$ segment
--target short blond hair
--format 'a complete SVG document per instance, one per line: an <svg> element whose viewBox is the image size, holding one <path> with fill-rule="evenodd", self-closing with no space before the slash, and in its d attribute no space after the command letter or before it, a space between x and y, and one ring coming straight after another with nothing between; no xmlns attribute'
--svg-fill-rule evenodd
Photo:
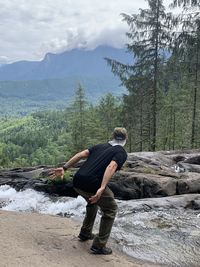
<svg viewBox="0 0 200 267"><path fill-rule="evenodd" d="M112 134L113 138L114 139L119 141L123 141L128 139L128 134L126 129L122 127L118 127L114 128L114 130Z"/></svg>

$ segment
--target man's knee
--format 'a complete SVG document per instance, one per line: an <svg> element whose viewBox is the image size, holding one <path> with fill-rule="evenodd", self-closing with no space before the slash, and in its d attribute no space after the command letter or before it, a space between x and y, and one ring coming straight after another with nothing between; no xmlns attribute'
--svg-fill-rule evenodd
<svg viewBox="0 0 200 267"><path fill-rule="evenodd" d="M104 218L110 219L114 219L117 213L118 209L118 207L115 201L112 201L109 206L110 207L108 207L104 209L102 209L103 215L104 213Z"/></svg>
<svg viewBox="0 0 200 267"><path fill-rule="evenodd" d="M113 209L114 216L116 216L118 209L117 203L114 201L112 207L112 211Z"/></svg>

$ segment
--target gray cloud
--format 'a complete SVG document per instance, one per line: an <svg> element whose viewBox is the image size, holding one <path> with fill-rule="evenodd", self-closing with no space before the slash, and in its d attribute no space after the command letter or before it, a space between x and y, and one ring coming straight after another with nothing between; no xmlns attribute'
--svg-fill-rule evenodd
<svg viewBox="0 0 200 267"><path fill-rule="evenodd" d="M0 63L11 62L21 60L41 60L47 52L51 52L55 53L79 47L84 47L90 49L102 44L111 45L117 47L122 47L126 41L125 33L128 29L126 24L122 20L120 13L124 12L129 14L138 12L138 8L143 8L147 6L146 0L135 1L123 0L63 0L0 0L1 4L0 13L0 33L1 37L0 48L1 54L0 59ZM170 2L170 0L164 0Z"/></svg>

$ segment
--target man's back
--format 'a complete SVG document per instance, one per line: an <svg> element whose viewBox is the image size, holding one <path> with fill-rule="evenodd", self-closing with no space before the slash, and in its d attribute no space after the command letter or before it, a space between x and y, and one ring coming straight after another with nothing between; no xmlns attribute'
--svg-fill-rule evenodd
<svg viewBox="0 0 200 267"><path fill-rule="evenodd" d="M108 143L104 143L106 144L101 144L94 146L93 147L89 149L89 155L86 161L80 168L77 172L74 177L73 183L74 187L81 189L87 192L96 192L96 190L100 187L105 170L109 164L112 160L116 161L117 165L118 165L117 170L121 168L127 157L126 151L125 151L123 147L119 145L113 146Z"/></svg>

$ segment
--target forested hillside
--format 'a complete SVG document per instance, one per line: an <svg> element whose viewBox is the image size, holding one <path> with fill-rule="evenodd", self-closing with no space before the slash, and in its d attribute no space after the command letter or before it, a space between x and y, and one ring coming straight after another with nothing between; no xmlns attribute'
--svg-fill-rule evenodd
<svg viewBox="0 0 200 267"><path fill-rule="evenodd" d="M190 147L194 148L200 146L200 40L200 5L199 1L187 0L176 0L172 1L172 8L179 7L180 14L175 14L167 12L162 0L148 0L149 9L140 9L140 13L131 15L123 14L123 19L131 29L126 33L129 40L127 47L130 56L134 57L134 61L132 65L127 65L114 59L107 58L107 61L115 75L121 79L123 85L127 88L129 93L123 97L126 126L134 143L130 150L135 149L135 141L139 150L150 150L154 151L158 149L172 149Z"/></svg>
<svg viewBox="0 0 200 267"><path fill-rule="evenodd" d="M104 59L106 57L114 57L126 63L131 62L131 59L124 49L119 49L107 46L100 46L93 50L79 49L75 49L58 54L47 53L43 60L34 62L26 61L15 62L11 64L3 65L0 69L0 103L0 116L23 116L39 110L48 110L52 109L57 110L63 108L73 100L75 88L81 83L84 87L89 101L96 104L102 96L109 92L115 95L122 95L125 91L119 79L113 75Z"/></svg>
<svg viewBox="0 0 200 267"><path fill-rule="evenodd" d="M88 99L88 101L95 104L100 100L100 98L109 92L116 96L120 96L126 91L124 86L120 86L121 81L113 76L100 76L96 77L76 76L71 76L64 79L52 79L37 81L39 80L31 81L4 81L0 82L0 116L22 116L30 114L37 111L48 110L58 110L63 109L72 102L75 94L75 90L79 83L83 85L85 89L85 93Z"/></svg>
<svg viewBox="0 0 200 267"><path fill-rule="evenodd" d="M144 151L167 150L198 148L200 144L200 21L200 6L197 1L181 0L173 2L174 7L179 6L181 11L179 15L175 15L166 12L162 0L148 0L149 8L132 15L123 14L124 21L129 25L130 31L126 33L130 41L127 46L128 53L132 59L132 64L126 64L113 58L107 58L107 62L110 66L113 73L120 79L123 86L127 89L127 93L120 98L107 93L100 101L90 101L94 91L87 91L84 82L77 86L75 95L69 103L65 100L65 96L62 90L58 96L59 101L66 101L65 109L58 111L44 111L34 113L28 116L17 119L7 116L1 118L0 129L0 158L2 167L25 165L56 164L63 161L74 153L98 142L106 142L115 126L123 126L127 128L129 136L127 151ZM44 91L31 95L31 99L40 103L41 92L43 101L52 101L51 96ZM18 99L13 106L18 105ZM90 95L90 100L85 96Z"/></svg>
<svg viewBox="0 0 200 267"><path fill-rule="evenodd" d="M119 100L110 94L103 97L98 105L94 106L91 105L87 102L83 88L79 85L76 91L75 97L71 105L67 107L64 111L58 111L38 112L31 115L16 119L17 118L2 118L0 121L0 167L11 167L37 165L45 164L50 165L56 165L64 161L74 153L80 150L95 144L97 142L106 142L110 137L111 132L119 120L120 108Z"/></svg>

